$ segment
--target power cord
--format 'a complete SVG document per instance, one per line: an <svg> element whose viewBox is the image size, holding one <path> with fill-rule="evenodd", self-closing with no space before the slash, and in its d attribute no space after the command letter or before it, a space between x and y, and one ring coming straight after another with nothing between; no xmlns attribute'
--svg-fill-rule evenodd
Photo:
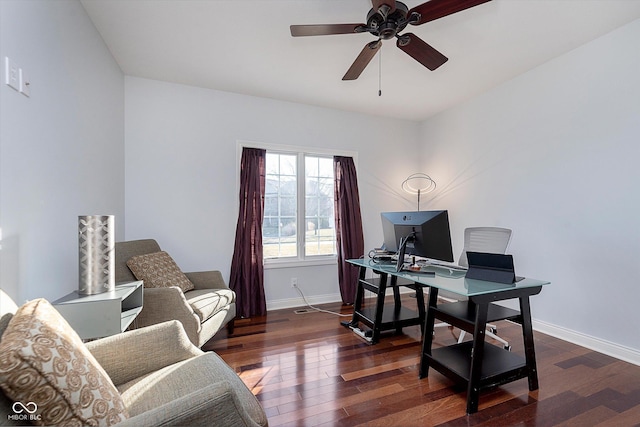
<svg viewBox="0 0 640 427"><path fill-rule="evenodd" d="M307 307L316 311L330 314L339 316L340 317L352 317L352 314L343 314L327 310L321 309L317 307L312 306L307 300L302 291L296 284L294 287L298 292L301 296L305 303Z"/></svg>

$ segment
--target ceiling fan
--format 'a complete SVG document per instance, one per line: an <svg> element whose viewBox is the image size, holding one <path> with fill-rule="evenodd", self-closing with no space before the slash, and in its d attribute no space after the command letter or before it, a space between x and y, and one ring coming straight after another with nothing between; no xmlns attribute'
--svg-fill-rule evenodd
<svg viewBox="0 0 640 427"><path fill-rule="evenodd" d="M359 33L368 32L379 39L366 45L341 80L356 80L378 51L382 44L382 40L387 40L396 37L398 47L417 61L432 71L444 64L448 58L414 34L410 33L399 34L408 24L415 25L420 25L484 3L491 0L431 0L410 9L403 2L392 0L372 0L372 9L367 13L367 23L293 25L289 27L293 37Z"/></svg>

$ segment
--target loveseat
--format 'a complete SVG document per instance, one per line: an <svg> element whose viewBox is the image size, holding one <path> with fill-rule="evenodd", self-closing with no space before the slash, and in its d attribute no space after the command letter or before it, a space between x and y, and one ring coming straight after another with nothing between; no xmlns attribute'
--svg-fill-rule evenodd
<svg viewBox="0 0 640 427"><path fill-rule="evenodd" d="M143 327L175 319L181 322L189 338L194 345L201 347L222 328L226 325L230 334L233 333L234 318L236 314L235 293L226 285L220 271L187 272L183 273L194 288L185 292L176 286L155 288L149 287L147 281L142 277L137 278L127 264L134 257L146 256L161 253L161 249L158 243L151 239L116 242L115 247L116 260L115 265L115 282L140 280L144 281L143 309L136 319L135 327Z"/></svg>
<svg viewBox="0 0 640 427"><path fill-rule="evenodd" d="M119 413L105 412L99 420L101 426L115 421L117 426L155 427L160 426L268 426L267 418L259 402L233 370L214 352L203 352L191 343L180 322L175 320L126 332L84 344L53 307L45 299L34 300L25 304L10 324L17 308L6 294L0 289L0 346L3 350L0 371L0 425L29 425L29 419L40 418L40 424L89 424L98 418L96 401L109 393L109 387L116 387L109 400L118 402ZM17 367L14 371L19 372L17 385L10 386L11 369ZM23 393L21 398L9 398L5 391L9 386L13 393ZM105 373L106 382L101 383L95 378L101 372ZM46 313L33 322L34 312ZM83 369L94 362L98 369ZM63 402L53 404L51 394ZM77 383L77 392L67 390ZM57 416L63 422L49 422ZM58 359L52 366L44 362ZM67 361L67 366L61 366L62 358ZM70 329L70 334L58 332ZM48 367L55 372L43 372ZM16 342L7 349L7 343ZM34 362L38 357L44 361ZM39 371L32 376L30 371Z"/></svg>

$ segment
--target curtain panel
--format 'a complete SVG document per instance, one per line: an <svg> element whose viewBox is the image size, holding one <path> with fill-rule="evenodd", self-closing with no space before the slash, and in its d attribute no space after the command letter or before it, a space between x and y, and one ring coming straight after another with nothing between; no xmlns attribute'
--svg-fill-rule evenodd
<svg viewBox="0 0 640 427"><path fill-rule="evenodd" d="M261 316L266 315L266 302L264 290L263 250L262 239L262 229L264 210L266 149L243 148L241 163L239 200L240 204L236 231L234 252L231 266L230 287L236 294L237 317L246 317Z"/></svg>
<svg viewBox="0 0 640 427"><path fill-rule="evenodd" d="M338 265L338 275L341 297L344 304L354 304L356 294L359 269L345 261L348 259L359 258L364 255L364 241L356 169L352 157L334 156L335 195L334 200Z"/></svg>

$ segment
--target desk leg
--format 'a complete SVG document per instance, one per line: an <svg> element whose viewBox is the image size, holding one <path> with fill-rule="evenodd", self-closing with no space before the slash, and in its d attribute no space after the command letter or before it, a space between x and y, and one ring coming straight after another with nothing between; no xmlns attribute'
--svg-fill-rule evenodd
<svg viewBox="0 0 640 427"><path fill-rule="evenodd" d="M425 322L426 318L425 313L425 304L423 291L423 287L421 284L415 283L416 289L415 288L416 293L416 300L419 317L420 321L421 333L424 334Z"/></svg>
<svg viewBox="0 0 640 427"><path fill-rule="evenodd" d="M393 319L396 324L395 333L399 335L402 333L402 328L397 321L399 320L402 306L401 297L399 289L397 285L397 277L392 275L390 282L390 286L392 287L394 300L394 314Z"/></svg>
<svg viewBox="0 0 640 427"><path fill-rule="evenodd" d="M473 343L469 381L467 391L467 413L469 414L477 412L478 406L480 388L479 385L480 381L484 351L484 345L488 308L488 303L476 304Z"/></svg>
<svg viewBox="0 0 640 427"><path fill-rule="evenodd" d="M529 297L520 297L520 308L522 319L522 324L525 352L525 357L528 370L528 376L529 390L533 391L538 389L538 384L537 367L535 355L534 341L530 308Z"/></svg>
<svg viewBox="0 0 640 427"><path fill-rule="evenodd" d="M435 313L433 309L437 307L437 302L438 288L431 287L429 291L429 304L427 309L424 327L422 329L423 334L420 365L419 376L420 379L427 377L429 368L429 360L425 355L431 356L435 317Z"/></svg>
<svg viewBox="0 0 640 427"><path fill-rule="evenodd" d="M388 277L387 273L381 273L380 278L378 292L376 302L376 307L372 339L371 343L374 344L378 343L380 335L383 312L384 306L384 302L386 291L386 285Z"/></svg>
<svg viewBox="0 0 640 427"><path fill-rule="evenodd" d="M353 314L351 322L341 322L342 325L346 327L358 327L359 318L358 317L358 313L361 313L364 297L364 289L362 283L366 276L366 267L360 267L359 274L359 280L357 285L354 306Z"/></svg>

